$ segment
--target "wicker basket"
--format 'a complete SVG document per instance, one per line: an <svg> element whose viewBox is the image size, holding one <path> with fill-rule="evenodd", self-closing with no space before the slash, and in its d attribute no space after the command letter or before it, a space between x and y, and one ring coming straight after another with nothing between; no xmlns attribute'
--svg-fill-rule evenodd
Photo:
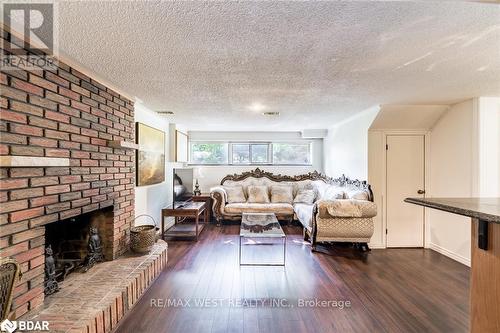
<svg viewBox="0 0 500 333"><path fill-rule="evenodd" d="M135 220L140 217L144 216L149 217L152 221L152 225L143 225L132 227L130 232L131 248L133 252L140 253L145 253L149 252L156 241L156 224L154 220L151 216L147 215L138 215Z"/></svg>

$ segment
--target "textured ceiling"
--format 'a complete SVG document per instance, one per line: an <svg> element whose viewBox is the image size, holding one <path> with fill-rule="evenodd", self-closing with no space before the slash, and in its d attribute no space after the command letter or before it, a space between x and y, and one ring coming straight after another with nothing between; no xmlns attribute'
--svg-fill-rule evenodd
<svg viewBox="0 0 500 333"><path fill-rule="evenodd" d="M61 52L105 78L122 90L142 100L146 106L154 110L170 110L176 113L168 119L193 130L297 130L307 128L325 128L376 104L440 104L481 95L500 95L500 6L486 3L414 2L127 2L72 2L59 3L59 39ZM282 114L276 118L267 118L248 106L258 102L268 111L278 111Z"/></svg>

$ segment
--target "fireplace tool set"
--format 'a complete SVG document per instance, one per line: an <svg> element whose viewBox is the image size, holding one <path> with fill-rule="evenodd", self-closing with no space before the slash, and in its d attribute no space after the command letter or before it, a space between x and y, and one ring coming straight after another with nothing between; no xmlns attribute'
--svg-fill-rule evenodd
<svg viewBox="0 0 500 333"><path fill-rule="evenodd" d="M80 270L82 272L86 272L97 263L104 260L103 250L101 240L96 227L90 227L89 236L86 254L82 261L81 241L77 240L64 242L65 248L61 247L58 252L55 259L51 245L48 245L45 250L45 272L44 291L45 295L51 295L59 290L59 282L64 280L68 274L76 270Z"/></svg>

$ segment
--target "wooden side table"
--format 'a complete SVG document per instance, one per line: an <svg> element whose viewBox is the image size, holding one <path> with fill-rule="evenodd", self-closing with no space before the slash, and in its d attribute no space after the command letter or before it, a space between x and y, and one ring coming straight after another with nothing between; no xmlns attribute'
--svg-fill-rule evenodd
<svg viewBox="0 0 500 333"><path fill-rule="evenodd" d="M205 202L188 202L183 205L175 207L170 206L162 209L161 234L163 240L166 237L178 238L193 237L197 242L200 233L209 220L208 212ZM165 217L175 217L175 224L165 232L164 229L164 223ZM179 223L178 218L193 218L196 223ZM204 216L204 223L199 223L199 217L203 214Z"/></svg>
<svg viewBox="0 0 500 333"><path fill-rule="evenodd" d="M212 221L212 199L210 193L203 193L200 195L195 195L192 197L192 201L195 202L205 202L206 206L206 208L205 208L208 212L208 220L210 224Z"/></svg>

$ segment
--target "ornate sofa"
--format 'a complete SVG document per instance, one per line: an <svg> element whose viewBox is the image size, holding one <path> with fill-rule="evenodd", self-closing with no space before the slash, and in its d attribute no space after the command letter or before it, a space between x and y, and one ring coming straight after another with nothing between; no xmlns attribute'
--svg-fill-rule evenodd
<svg viewBox="0 0 500 333"><path fill-rule="evenodd" d="M221 181L220 185L211 189L211 196L213 200L213 212L219 225L223 220L241 220L242 212L270 212L275 213L278 219L290 221L295 218L302 224L304 232L304 239L311 241L312 249L316 250L317 242L353 242L363 251L368 250L368 243L373 233L373 218L376 214L376 206L373 202L373 195L369 185L365 182L349 179L344 176L334 179L321 174L315 171L304 175L289 176L269 173L258 168L252 171L225 176ZM294 199L289 202L248 202L248 187L258 187L289 186L293 188ZM228 202L228 191L234 187L242 187L245 196L240 202ZM306 189L312 189L314 193L314 199L308 202L296 202L297 194Z"/></svg>

